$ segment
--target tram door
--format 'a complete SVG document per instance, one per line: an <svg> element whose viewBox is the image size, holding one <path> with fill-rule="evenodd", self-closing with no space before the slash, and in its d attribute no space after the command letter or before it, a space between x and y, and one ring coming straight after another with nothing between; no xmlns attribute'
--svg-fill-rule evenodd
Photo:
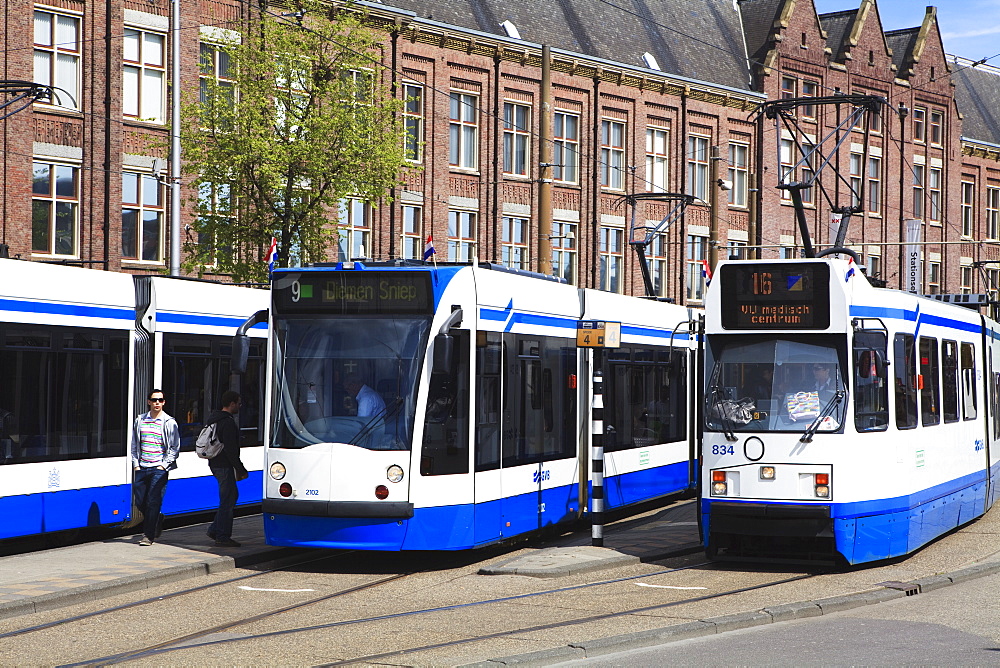
<svg viewBox="0 0 1000 668"><path fill-rule="evenodd" d="M474 450L475 492L475 519L474 540L477 545L497 540L502 537L501 435L502 393L502 372L504 368L504 348L501 333L479 331L477 335L475 354Z"/></svg>

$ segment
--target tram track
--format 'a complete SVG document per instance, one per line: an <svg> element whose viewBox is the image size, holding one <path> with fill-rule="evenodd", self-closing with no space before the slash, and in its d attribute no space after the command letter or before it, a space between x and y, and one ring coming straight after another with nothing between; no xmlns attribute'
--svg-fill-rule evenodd
<svg viewBox="0 0 1000 668"><path fill-rule="evenodd" d="M172 652L202 648L373 623L488 605L506 603L536 597L631 581L715 565L709 561L671 569L527 593L455 604L346 620L232 637L208 639L213 635L324 601L384 585L415 574L411 573L398 574L274 610L180 636L138 649L61 666L60 668L74 668L80 666L109 666L136 660L166 655ZM390 652L357 657L324 665L330 666L372 662L392 657L495 639L518 634L561 628L635 614L640 614L730 596L816 577L820 573L807 573L773 581L670 602L587 616L545 624L527 626L489 634L445 642L394 650Z"/></svg>
<svg viewBox="0 0 1000 668"><path fill-rule="evenodd" d="M182 596L196 593L230 584L285 571L291 568L338 558L354 553L348 550L287 563L279 567L225 579L217 582L187 588L173 592L94 611L39 624L7 632L0 632L0 640L24 635L117 612L168 600Z"/></svg>

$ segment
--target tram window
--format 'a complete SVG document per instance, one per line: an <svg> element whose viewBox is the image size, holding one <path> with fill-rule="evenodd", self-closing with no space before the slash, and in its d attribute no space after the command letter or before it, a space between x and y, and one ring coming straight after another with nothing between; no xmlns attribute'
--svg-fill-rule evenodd
<svg viewBox="0 0 1000 668"><path fill-rule="evenodd" d="M421 475L427 476L461 474L469 472L469 442L468 403L469 349L470 339L468 330L452 331L454 339L454 368L445 373L432 373L429 386L420 464Z"/></svg>
<svg viewBox="0 0 1000 668"><path fill-rule="evenodd" d="M178 422L182 451L192 451L199 432L210 414L215 410L223 392L230 388L230 366L231 342L224 337L212 338L168 335L165 340L165 355L163 361L162 385L170 400L169 411ZM257 446L263 443L261 408L263 400L264 346L261 341L252 341L246 371L241 378L242 405L237 419L240 425L241 446Z"/></svg>
<svg viewBox="0 0 1000 668"><path fill-rule="evenodd" d="M576 371L576 348L566 340L554 337L537 337L527 340L507 334L507 348L520 351L516 359L508 361L504 386L502 453L504 467L509 467L571 457L575 454L576 422L576 394L568 380Z"/></svg>
<svg viewBox="0 0 1000 668"><path fill-rule="evenodd" d="M687 408L685 404L686 388L686 368L684 352L674 351L672 358L668 350L625 347L610 354L605 375L605 451L616 451L678 441L685 437Z"/></svg>
<svg viewBox="0 0 1000 668"><path fill-rule="evenodd" d="M977 419L977 392L974 347L971 343L961 343L961 379L963 406L963 416L965 420Z"/></svg>
<svg viewBox="0 0 1000 668"><path fill-rule="evenodd" d="M892 367L894 372L896 426L900 429L909 429L917 426L917 382L915 360L915 345L914 336L909 334L896 334L894 338L894 359Z"/></svg>
<svg viewBox="0 0 1000 668"><path fill-rule="evenodd" d="M957 422L959 418L958 355L958 344L954 341L943 340L942 345L942 378L943 382L942 393L942 410L945 423Z"/></svg>
<svg viewBox="0 0 1000 668"><path fill-rule="evenodd" d="M885 361L887 350L887 338L884 332L860 331L854 335L855 390L854 395L856 429L860 432L886 431L889 422L888 401L888 386Z"/></svg>
<svg viewBox="0 0 1000 668"><path fill-rule="evenodd" d="M920 337L919 347L920 357L920 374L918 384L920 392L920 405L922 425L927 426L939 424L940 420L940 406L939 402L940 390L938 360L938 344L937 339L926 337Z"/></svg>
<svg viewBox="0 0 1000 668"><path fill-rule="evenodd" d="M498 332L477 332L476 379L477 385L475 459L475 471L486 471L498 468L500 464L500 431L502 348L501 336Z"/></svg>
<svg viewBox="0 0 1000 668"><path fill-rule="evenodd" d="M124 333L83 330L67 335L55 328L8 326L0 326L0 371L5 381L0 386L0 464L7 464L124 456L128 432L127 401L127 339Z"/></svg>

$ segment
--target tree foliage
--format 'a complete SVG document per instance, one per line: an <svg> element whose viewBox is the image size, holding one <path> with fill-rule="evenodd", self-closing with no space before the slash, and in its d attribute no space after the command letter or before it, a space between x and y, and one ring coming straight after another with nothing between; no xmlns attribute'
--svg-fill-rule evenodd
<svg viewBox="0 0 1000 668"><path fill-rule="evenodd" d="M303 0L291 10L260 5L239 41L219 44L216 50L202 49L200 97L184 105L181 137L186 173L195 176L197 221L185 242L185 269L201 273L208 265L241 281L266 279L265 254L273 236L279 240L279 267L325 259L329 248L338 242L336 214L339 202L349 196L374 204L399 182L405 162L401 101L393 98L384 79L378 34L360 24L357 14L312 0Z"/></svg>

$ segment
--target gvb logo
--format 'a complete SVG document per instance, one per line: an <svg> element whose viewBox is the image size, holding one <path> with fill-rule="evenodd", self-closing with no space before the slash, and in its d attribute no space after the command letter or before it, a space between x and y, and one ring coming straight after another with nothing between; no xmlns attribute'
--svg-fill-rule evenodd
<svg viewBox="0 0 1000 668"><path fill-rule="evenodd" d="M985 450L985 444L984 440L978 438L975 442L975 450L976 452L980 452Z"/></svg>
<svg viewBox="0 0 1000 668"><path fill-rule="evenodd" d="M546 470L541 471L537 471L533 472L533 482L536 484L550 479L550 471Z"/></svg>
<svg viewBox="0 0 1000 668"><path fill-rule="evenodd" d="M60 474L58 468L54 468L49 471L48 476L48 481L47 485L49 489L59 488L61 484L60 479Z"/></svg>

